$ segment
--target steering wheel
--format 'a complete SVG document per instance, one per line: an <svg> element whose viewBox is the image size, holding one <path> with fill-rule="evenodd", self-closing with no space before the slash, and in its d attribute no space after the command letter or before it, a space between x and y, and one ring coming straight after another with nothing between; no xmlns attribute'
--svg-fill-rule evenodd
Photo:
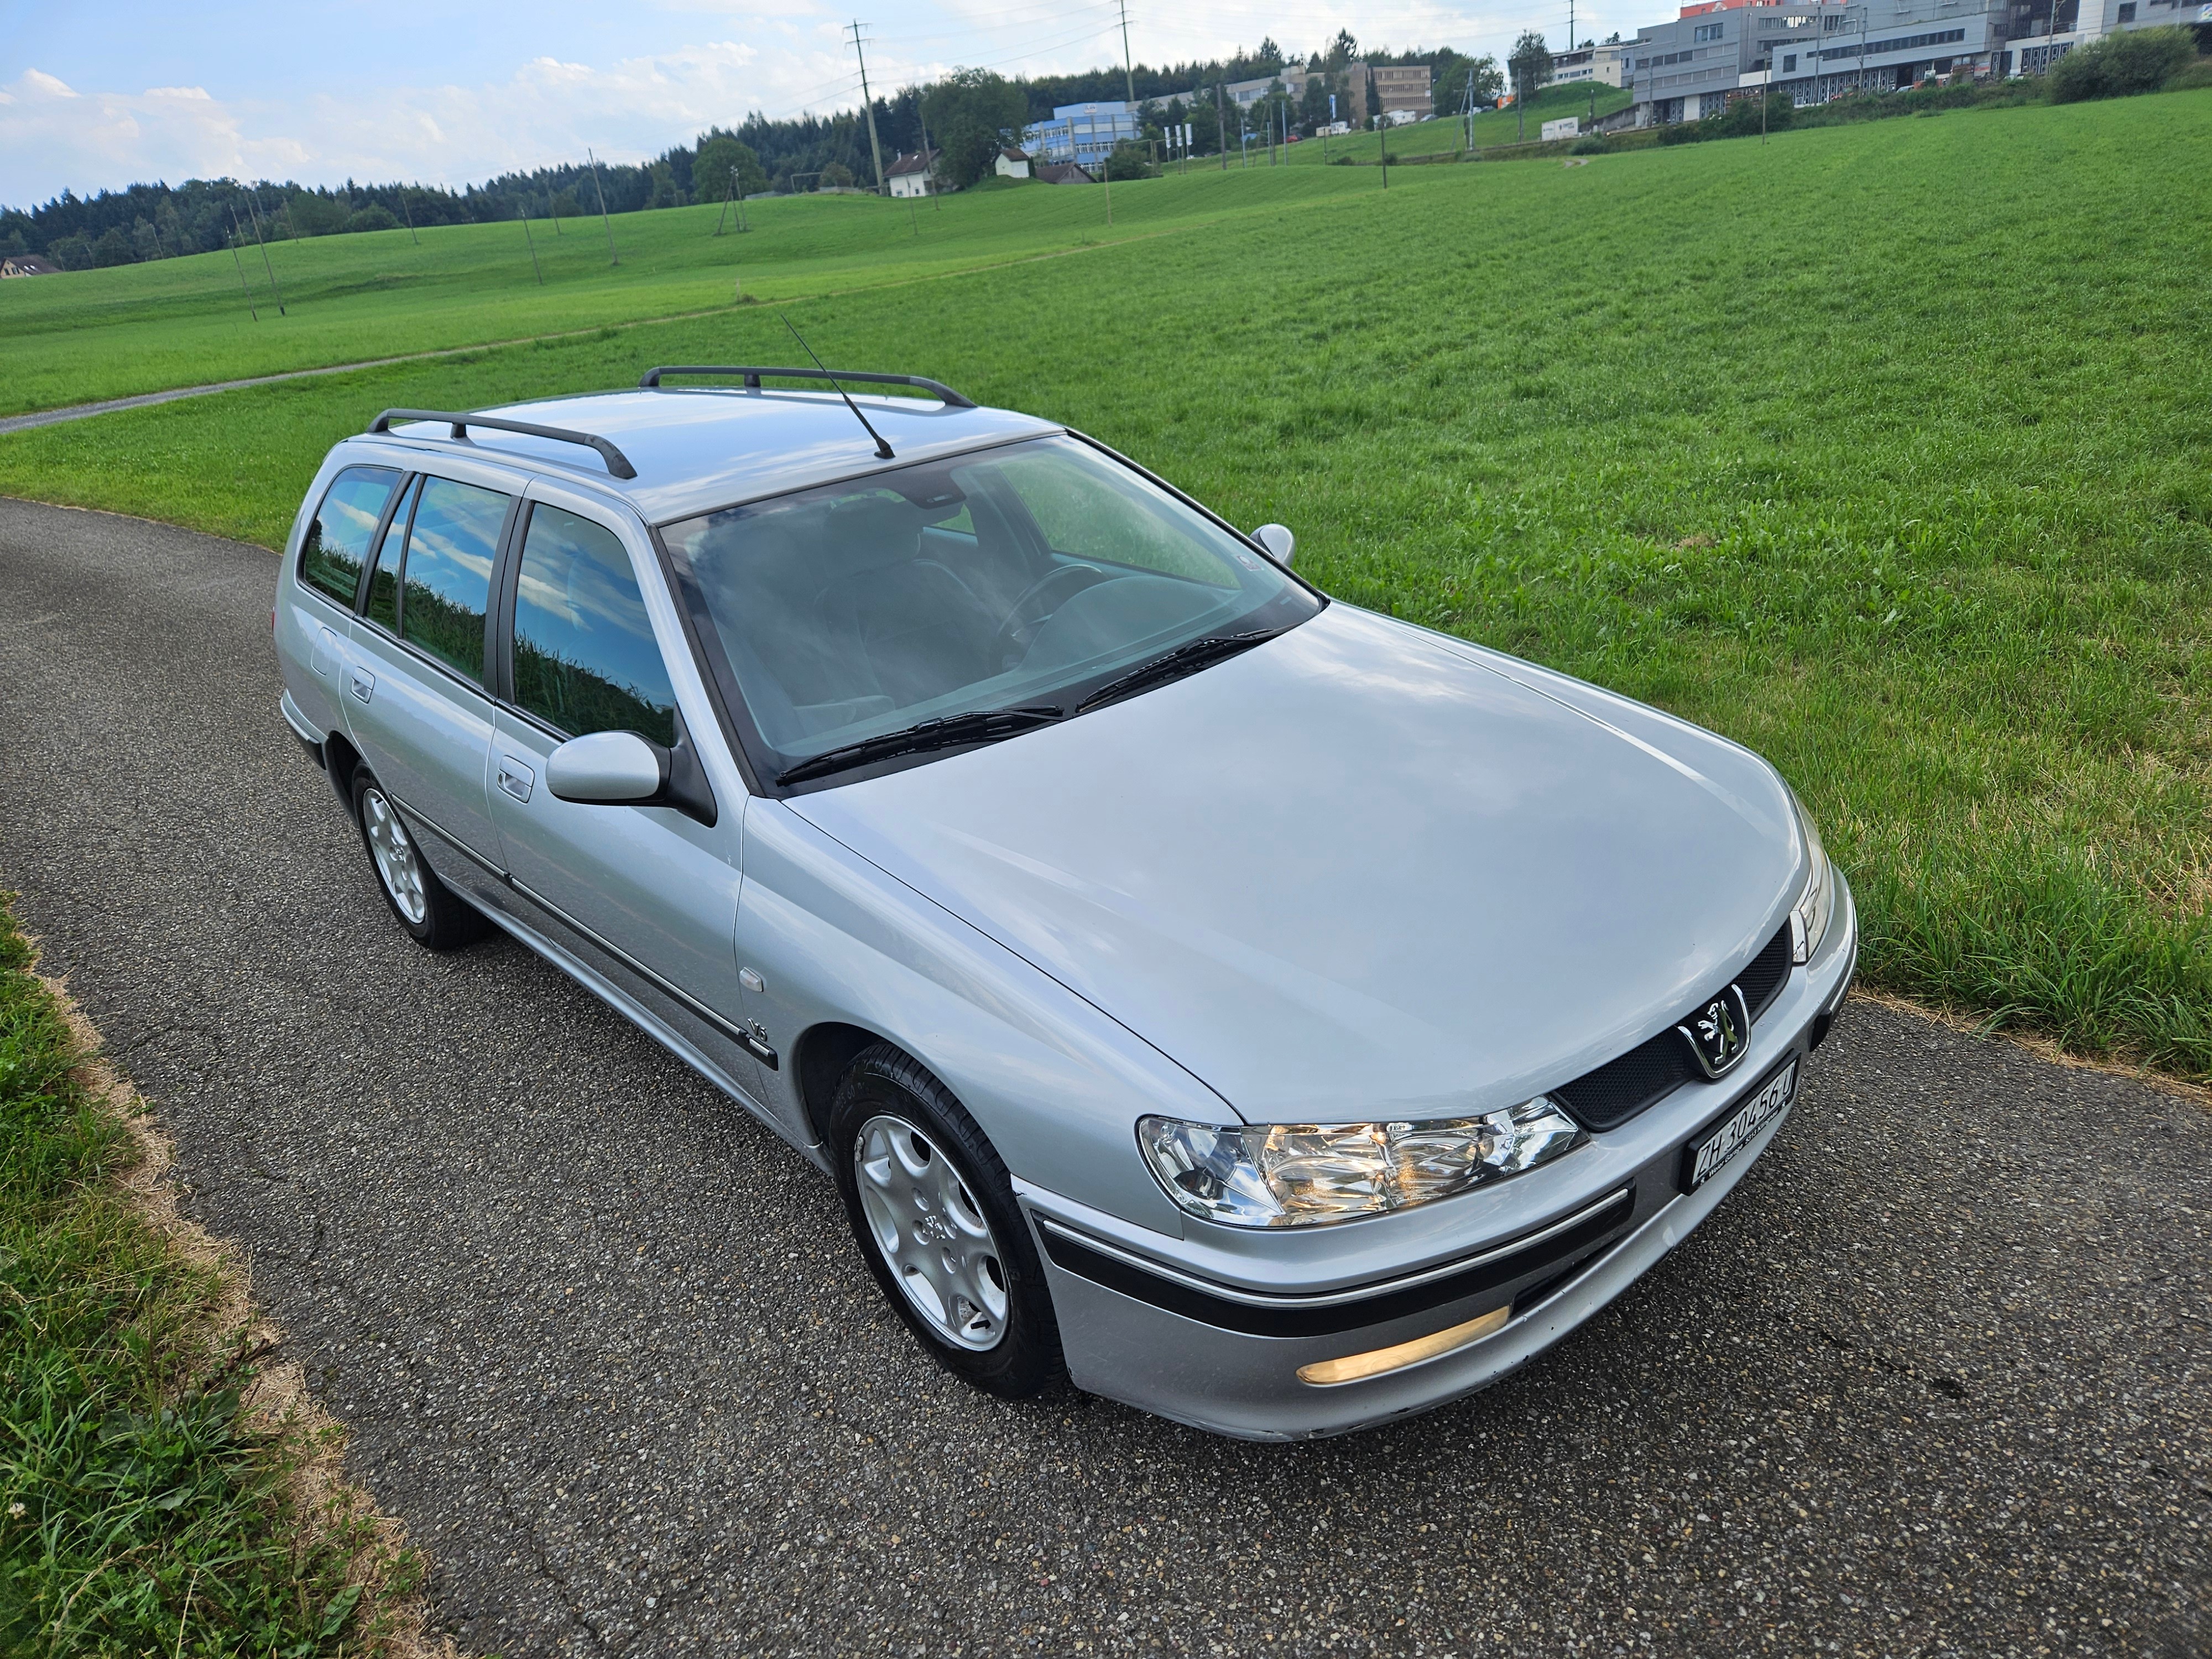
<svg viewBox="0 0 2212 1659"><path fill-rule="evenodd" d="M988 659L999 663L1001 672L1015 665L1033 640L1035 630L1066 599L1080 590L1108 579L1106 573L1093 565L1061 565L1031 584L1012 605L990 644Z"/></svg>

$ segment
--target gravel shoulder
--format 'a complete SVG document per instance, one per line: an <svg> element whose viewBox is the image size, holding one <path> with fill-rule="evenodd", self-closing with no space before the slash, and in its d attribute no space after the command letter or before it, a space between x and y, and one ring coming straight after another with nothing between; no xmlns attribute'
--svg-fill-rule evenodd
<svg viewBox="0 0 2212 1659"><path fill-rule="evenodd" d="M435 1614L467 1647L514 1655L821 1652L2201 1654L2212 1649L2211 1115L2193 1101L1864 1003L1847 1009L1783 1136L1709 1224L1577 1337L1485 1395L1388 1431L1287 1449L1228 1443L1085 1396L1013 1407L970 1394L930 1367L872 1290L824 1180L586 993L505 940L434 958L391 925L350 830L283 728L267 625L274 564L264 550L130 520L0 501L0 884L174 1140L189 1212L251 1253L255 1285L319 1398L351 1434L349 1469L436 1559Z"/></svg>

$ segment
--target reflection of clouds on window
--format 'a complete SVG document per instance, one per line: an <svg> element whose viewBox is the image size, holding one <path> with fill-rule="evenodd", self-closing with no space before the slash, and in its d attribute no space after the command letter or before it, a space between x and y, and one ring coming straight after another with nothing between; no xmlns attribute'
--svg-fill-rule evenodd
<svg viewBox="0 0 2212 1659"><path fill-rule="evenodd" d="M483 666L483 629L498 535L510 499L499 493L434 477L425 482L416 511L406 556L400 630L403 636L471 676L480 676Z"/></svg>
<svg viewBox="0 0 2212 1659"><path fill-rule="evenodd" d="M380 488L374 490L375 505L373 510L367 504L346 499L335 491L325 505L325 517L336 517L341 523L330 526L349 542L356 538L363 544L373 532L381 509L384 489Z"/></svg>
<svg viewBox="0 0 2212 1659"><path fill-rule="evenodd" d="M574 735L604 730L633 730L667 744L674 740L674 697L630 561L618 538L603 526L542 503L533 508L518 580L514 662L515 698L520 705L561 731Z"/></svg>

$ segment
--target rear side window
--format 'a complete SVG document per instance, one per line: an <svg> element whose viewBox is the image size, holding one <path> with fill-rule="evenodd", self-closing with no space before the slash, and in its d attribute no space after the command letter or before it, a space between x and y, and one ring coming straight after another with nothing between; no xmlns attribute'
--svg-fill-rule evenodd
<svg viewBox="0 0 2212 1659"><path fill-rule="evenodd" d="M540 503L533 507L518 575L513 666L516 704L572 737L614 729L634 731L666 746L674 744L674 699L671 683L650 624L629 556L612 531L565 510Z"/></svg>
<svg viewBox="0 0 2212 1659"><path fill-rule="evenodd" d="M426 477L415 503L401 580L399 632L403 639L481 684L483 676L483 646L490 579L503 522L511 498L504 494L445 479Z"/></svg>
<svg viewBox="0 0 2212 1659"><path fill-rule="evenodd" d="M386 505L401 475L395 470L377 467L347 468L334 479L308 527L300 554L299 578L349 611L355 605L362 567Z"/></svg>
<svg viewBox="0 0 2212 1659"><path fill-rule="evenodd" d="M371 576L366 612L370 620L397 634L400 566L415 500L419 497L422 480L417 477L409 489L406 497L395 510L382 538Z"/></svg>

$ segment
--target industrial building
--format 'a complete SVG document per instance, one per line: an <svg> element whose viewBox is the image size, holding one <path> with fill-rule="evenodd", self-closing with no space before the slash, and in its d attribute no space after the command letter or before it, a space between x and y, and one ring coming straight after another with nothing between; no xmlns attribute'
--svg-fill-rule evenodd
<svg viewBox="0 0 2212 1659"><path fill-rule="evenodd" d="M1116 100L1055 106L1051 120L1036 124L1027 131L1024 147L1035 159L1051 163L1074 162L1087 169L1102 172L1116 143L1138 138L1139 125L1134 105Z"/></svg>
<svg viewBox="0 0 2212 1659"><path fill-rule="evenodd" d="M2212 19L2212 5L2165 0L1698 0L1670 21L1641 28L1631 46L1625 83L1632 88L1636 126L1698 119L1721 109L1729 99L1767 87L1789 92L1801 106L1862 91L1887 91L1957 74L1997 77L2039 73L2067 51L2112 31Z"/></svg>

